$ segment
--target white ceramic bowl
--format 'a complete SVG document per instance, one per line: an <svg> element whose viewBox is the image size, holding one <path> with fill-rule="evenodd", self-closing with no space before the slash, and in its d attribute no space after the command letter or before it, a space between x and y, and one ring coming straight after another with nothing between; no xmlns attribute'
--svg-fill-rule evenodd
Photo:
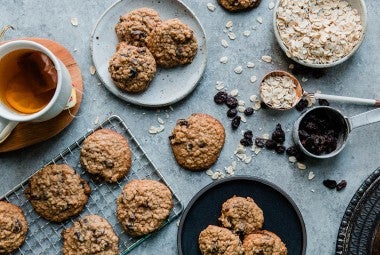
<svg viewBox="0 0 380 255"><path fill-rule="evenodd" d="M359 16L360 14L363 35L360 40L356 45L351 51L350 53L341 58L336 61L329 63L322 63L324 64L316 63L310 63L289 54L286 55L296 62L300 64L308 67L317 68L325 68L335 66L342 63L352 56L358 49L362 43L364 39L367 28L367 10L365 5L364 0L346 0L353 8L357 9ZM281 0L277 0L274 10L273 19L273 27L276 39L280 46L282 50L286 53L288 52L288 48L285 45L280 36L277 25L277 13Z"/></svg>

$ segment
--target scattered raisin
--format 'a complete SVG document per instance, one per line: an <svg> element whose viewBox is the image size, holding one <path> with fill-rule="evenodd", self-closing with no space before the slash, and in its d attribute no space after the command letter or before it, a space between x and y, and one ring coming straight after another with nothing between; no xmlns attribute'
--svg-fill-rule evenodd
<svg viewBox="0 0 380 255"><path fill-rule="evenodd" d="M285 140L285 133L282 128L281 126L282 125L278 123L275 130L272 134L272 140L276 141L278 143L283 143Z"/></svg>
<svg viewBox="0 0 380 255"><path fill-rule="evenodd" d="M279 154L283 154L285 152L286 148L282 145L277 145L275 149L275 152Z"/></svg>
<svg viewBox="0 0 380 255"><path fill-rule="evenodd" d="M331 104L325 99L318 99L318 101L319 105L324 106L328 106Z"/></svg>
<svg viewBox="0 0 380 255"><path fill-rule="evenodd" d="M347 186L347 182L344 180L343 180L336 185L336 189L337 191L341 191L343 189Z"/></svg>
<svg viewBox="0 0 380 255"><path fill-rule="evenodd" d="M226 92L221 91L217 93L214 97L214 102L217 104L221 104L226 103L226 102L228 95Z"/></svg>
<svg viewBox="0 0 380 255"><path fill-rule="evenodd" d="M255 145L260 148L264 148L265 146L266 139L258 137L255 139Z"/></svg>
<svg viewBox="0 0 380 255"><path fill-rule="evenodd" d="M236 108L231 108L233 109L229 109L227 112L227 116L230 118L232 118L236 116L238 112Z"/></svg>
<svg viewBox="0 0 380 255"><path fill-rule="evenodd" d="M233 129L237 129L239 126L241 121L241 117L239 116L235 116L232 120L231 124Z"/></svg>
<svg viewBox="0 0 380 255"><path fill-rule="evenodd" d="M326 179L328 180L324 180L323 183L323 185L330 189L335 189L337 186L337 182L334 180Z"/></svg>
<svg viewBox="0 0 380 255"><path fill-rule="evenodd" d="M269 107L263 102L261 102L260 105L262 109L265 109Z"/></svg>
<svg viewBox="0 0 380 255"><path fill-rule="evenodd" d="M270 139L268 139L267 141L266 139L265 146L268 150L274 150L276 148L277 144L274 140Z"/></svg>
<svg viewBox="0 0 380 255"><path fill-rule="evenodd" d="M253 136L253 134L251 130L246 130L248 131L245 131L243 135L245 139L246 138L252 140Z"/></svg>
<svg viewBox="0 0 380 255"><path fill-rule="evenodd" d="M252 107L248 107L244 110L244 114L247 116L251 116L254 112L253 108Z"/></svg>
<svg viewBox="0 0 380 255"><path fill-rule="evenodd" d="M296 105L295 107L297 111L301 111L300 112L304 110L308 105L308 101L305 99L301 99Z"/></svg>
<svg viewBox="0 0 380 255"><path fill-rule="evenodd" d="M301 151L298 146L294 145L292 146L287 148L286 150L286 154L289 156L294 156L297 160L301 161L303 157L303 153Z"/></svg>
<svg viewBox="0 0 380 255"><path fill-rule="evenodd" d="M230 109L235 108L238 106L238 101L235 97L228 95L225 104L226 102L226 104Z"/></svg>
<svg viewBox="0 0 380 255"><path fill-rule="evenodd" d="M253 143L252 139L243 138L240 140L240 144L244 146L251 146Z"/></svg>

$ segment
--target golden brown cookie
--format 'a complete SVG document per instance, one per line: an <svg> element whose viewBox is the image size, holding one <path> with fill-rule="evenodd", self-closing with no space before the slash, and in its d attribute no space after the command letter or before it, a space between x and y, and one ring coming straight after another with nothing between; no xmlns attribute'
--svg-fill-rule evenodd
<svg viewBox="0 0 380 255"><path fill-rule="evenodd" d="M161 23L161 19L159 15L155 10L148 8L141 8L132 11L121 16L118 22L115 27L115 31L118 37L119 41L124 41L133 46L142 47L146 46L147 39L148 37L156 26Z"/></svg>
<svg viewBox="0 0 380 255"><path fill-rule="evenodd" d="M0 201L0 254L9 253L17 249L22 245L25 240L28 229L28 225L22 210L17 206L13 204L4 201Z"/></svg>
<svg viewBox="0 0 380 255"><path fill-rule="evenodd" d="M65 255L85 255L89 254L98 255L119 255L118 244L119 240L108 221L97 215L88 215L73 223L73 226L62 231L63 243L62 253Z"/></svg>
<svg viewBox="0 0 380 255"><path fill-rule="evenodd" d="M145 91L154 77L156 73L156 62L153 56L149 50L145 47L136 47L128 44L122 41L117 47L117 51L113 55L109 61L109 65L108 69L111 77L117 87L123 91L133 93L139 93Z"/></svg>
<svg viewBox="0 0 380 255"><path fill-rule="evenodd" d="M247 198L234 196L223 203L221 213L219 220L223 226L230 229L235 233L239 235L246 235L251 233L262 228L264 220L263 211L257 205L252 198L248 197Z"/></svg>
<svg viewBox="0 0 380 255"><path fill-rule="evenodd" d="M258 231L248 235L244 238L243 243L243 247L245 251L245 255L287 255L287 249L285 245L277 235L272 232L265 230L261 230L263 231Z"/></svg>
<svg viewBox="0 0 380 255"><path fill-rule="evenodd" d="M159 24L153 31L147 42L148 48L152 53L157 63L157 65L165 68L169 68L177 66L191 63L197 52L197 41L193 31L190 27L183 23L178 19L169 19Z"/></svg>
<svg viewBox="0 0 380 255"><path fill-rule="evenodd" d="M31 203L36 212L47 220L55 222L60 222L78 214L82 211L87 202L91 191L90 187L85 180L80 177L70 166L63 164L53 164L43 168L30 178L28 187L26 188L24 193Z"/></svg>
<svg viewBox="0 0 380 255"><path fill-rule="evenodd" d="M200 233L198 241L200 250L203 255L243 255L243 250L242 245L239 237L229 230L225 228L211 225L210 225Z"/></svg>
<svg viewBox="0 0 380 255"><path fill-rule="evenodd" d="M200 113L196 113L191 115L188 119L184 119L178 120L176 125L169 138L171 147L178 164L187 169L194 171L199 171L208 169L216 162L223 147L225 140L225 131L223 125L218 120L207 114Z"/></svg>
<svg viewBox="0 0 380 255"><path fill-rule="evenodd" d="M231 12L245 11L256 7L259 5L261 0L218 0L219 5L220 5L227 10Z"/></svg>
<svg viewBox="0 0 380 255"><path fill-rule="evenodd" d="M123 190L117 201L117 213L118 219L127 233L132 236L141 236L152 232L160 227L169 215L173 207L172 193L166 185L154 180L132 180L124 186Z"/></svg>
<svg viewBox="0 0 380 255"><path fill-rule="evenodd" d="M80 155L80 161L83 168L94 176L98 180L104 180L107 182L116 182L124 177L129 172L131 165L131 153L128 142L122 135L111 129L99 129L87 137L83 142Z"/></svg>

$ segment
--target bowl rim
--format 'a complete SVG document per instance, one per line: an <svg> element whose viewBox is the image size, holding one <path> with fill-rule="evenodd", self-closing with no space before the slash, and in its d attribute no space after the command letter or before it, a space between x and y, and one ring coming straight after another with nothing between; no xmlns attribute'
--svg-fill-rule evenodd
<svg viewBox="0 0 380 255"><path fill-rule="evenodd" d="M318 64L308 63L304 61L299 59L296 57L289 54L290 56L287 55L288 49L283 42L278 31L277 24L276 19L277 21L277 13L281 0L277 0L273 12L272 23L275 37L277 42L287 57L291 59L297 63L301 64L301 65L313 68L325 68L332 67L338 65L342 63L351 57L359 48L363 42L366 34L368 24L367 19L368 19L367 14L367 9L364 0L356 0L361 8L363 12L359 12L360 17L363 28L362 36L359 42L355 46L350 53L346 55L338 60L330 63L322 64Z"/></svg>

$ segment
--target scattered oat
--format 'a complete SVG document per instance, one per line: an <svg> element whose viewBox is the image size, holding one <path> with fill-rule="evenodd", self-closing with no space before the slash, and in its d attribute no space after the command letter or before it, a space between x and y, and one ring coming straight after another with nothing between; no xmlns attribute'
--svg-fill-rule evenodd
<svg viewBox="0 0 380 255"><path fill-rule="evenodd" d="M289 162L294 163L297 161L296 157L292 156L291 156L288 158Z"/></svg>
<svg viewBox="0 0 380 255"><path fill-rule="evenodd" d="M238 106L237 108L238 112L244 113L243 112L245 111L245 107L243 106Z"/></svg>
<svg viewBox="0 0 380 255"><path fill-rule="evenodd" d="M72 18L71 19L71 24L76 27L77 25L78 27L79 23L78 18L74 17Z"/></svg>
<svg viewBox="0 0 380 255"><path fill-rule="evenodd" d="M242 66L237 66L234 70L235 73L237 74L241 74L243 70Z"/></svg>
<svg viewBox="0 0 380 255"><path fill-rule="evenodd" d="M293 65L295 64L289 64L289 67L288 68L292 70L293 70L295 66Z"/></svg>
<svg viewBox="0 0 380 255"><path fill-rule="evenodd" d="M265 62L270 63L272 62L272 57L270 56L265 55L260 58Z"/></svg>
<svg viewBox="0 0 380 255"><path fill-rule="evenodd" d="M257 76L251 76L250 79L251 83L253 83L257 81Z"/></svg>
<svg viewBox="0 0 380 255"><path fill-rule="evenodd" d="M308 175L308 180L312 180L315 176L315 175L311 170Z"/></svg>
<svg viewBox="0 0 380 255"><path fill-rule="evenodd" d="M235 33L231 32L230 33L229 31L228 36L230 40L235 40L236 38L236 37Z"/></svg>
<svg viewBox="0 0 380 255"><path fill-rule="evenodd" d="M210 3L207 3L207 7L209 11L214 12L216 8L214 4Z"/></svg>
<svg viewBox="0 0 380 255"><path fill-rule="evenodd" d="M259 100L255 100L253 107L254 110L256 111L260 109L261 107L261 101Z"/></svg>
<svg viewBox="0 0 380 255"><path fill-rule="evenodd" d="M227 48L229 46L227 41L224 39L221 40L221 45L225 48Z"/></svg>
<svg viewBox="0 0 380 255"><path fill-rule="evenodd" d="M236 97L237 96L239 91L237 90L239 89L233 89L230 93L231 96Z"/></svg>
<svg viewBox="0 0 380 255"><path fill-rule="evenodd" d="M268 5L268 7L271 11L275 6L275 3L274 2L270 2Z"/></svg>
<svg viewBox="0 0 380 255"><path fill-rule="evenodd" d="M308 81L308 79L304 77L302 77L301 81L304 82Z"/></svg>
<svg viewBox="0 0 380 255"><path fill-rule="evenodd" d="M225 86L223 82L221 81L216 81L215 89L216 88L218 90L222 90Z"/></svg>
<svg viewBox="0 0 380 255"><path fill-rule="evenodd" d="M224 56L220 58L220 63L226 64L228 61L228 57Z"/></svg>
<svg viewBox="0 0 380 255"><path fill-rule="evenodd" d="M231 20L227 22L225 26L227 28L229 28L233 27L233 20L232 22Z"/></svg>
<svg viewBox="0 0 380 255"><path fill-rule="evenodd" d="M258 19L256 19L258 23L262 24L263 23L263 19L260 15L259 17L256 18Z"/></svg>
<svg viewBox="0 0 380 255"><path fill-rule="evenodd" d="M269 137L271 136L267 133L266 133L262 135L262 138L267 139L271 138Z"/></svg>
<svg viewBox="0 0 380 255"><path fill-rule="evenodd" d="M96 69L95 66L90 66L90 69L89 70L91 75L94 75L96 73Z"/></svg>
<svg viewBox="0 0 380 255"><path fill-rule="evenodd" d="M247 156L244 160L244 163L248 164L252 161L252 157L251 156Z"/></svg>
<svg viewBox="0 0 380 255"><path fill-rule="evenodd" d="M256 65L252 62L248 62L247 65L248 68L254 68L255 66Z"/></svg>
<svg viewBox="0 0 380 255"><path fill-rule="evenodd" d="M245 37L249 37L251 33L251 31L247 30L246 29L243 33L243 34Z"/></svg>
<svg viewBox="0 0 380 255"><path fill-rule="evenodd" d="M306 165L302 163L298 162L296 164L297 168L301 170L305 170L306 169Z"/></svg>
<svg viewBox="0 0 380 255"><path fill-rule="evenodd" d="M165 127L164 125L160 124L159 127L155 126L151 126L148 131L150 134L155 134L159 133L163 131Z"/></svg>
<svg viewBox="0 0 380 255"><path fill-rule="evenodd" d="M171 106L169 106L169 109L172 111L174 111L174 108Z"/></svg>
<svg viewBox="0 0 380 255"><path fill-rule="evenodd" d="M314 193L316 191L313 189L309 190Z"/></svg>
<svg viewBox="0 0 380 255"><path fill-rule="evenodd" d="M210 169L209 168L206 172L207 175L212 176L213 175L213 171Z"/></svg>
<svg viewBox="0 0 380 255"><path fill-rule="evenodd" d="M164 120L159 117L158 116L157 120L159 124L163 124L166 122Z"/></svg>
<svg viewBox="0 0 380 255"><path fill-rule="evenodd" d="M254 102L258 99L257 95L251 95L250 97L250 101L253 102Z"/></svg>
<svg viewBox="0 0 380 255"><path fill-rule="evenodd" d="M240 106L244 106L245 105L245 101L243 100L238 100L238 105Z"/></svg>
<svg viewBox="0 0 380 255"><path fill-rule="evenodd" d="M99 118L98 116L95 118L94 125L97 125L99 122Z"/></svg>
<svg viewBox="0 0 380 255"><path fill-rule="evenodd" d="M244 115L239 116L241 117L241 122L246 123L246 119Z"/></svg>
<svg viewBox="0 0 380 255"><path fill-rule="evenodd" d="M212 179L215 180L219 178L220 172L214 172L211 176Z"/></svg>

